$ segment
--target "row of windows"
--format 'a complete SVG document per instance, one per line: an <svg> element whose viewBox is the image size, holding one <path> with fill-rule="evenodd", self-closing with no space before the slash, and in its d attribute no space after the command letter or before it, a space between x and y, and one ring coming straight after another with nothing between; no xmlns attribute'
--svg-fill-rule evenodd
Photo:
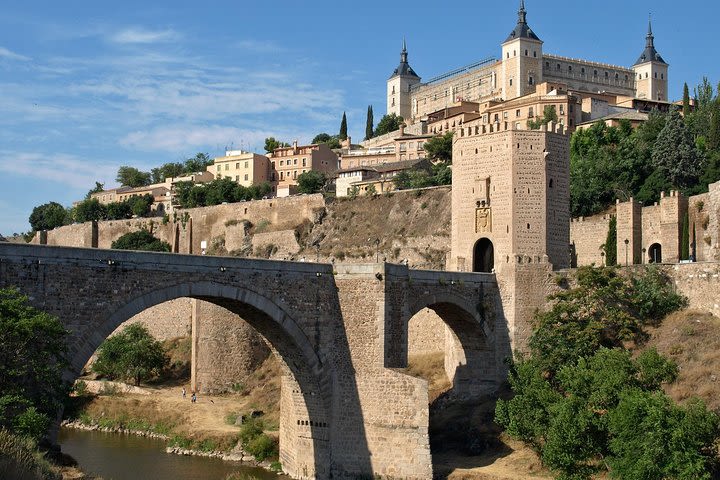
<svg viewBox="0 0 720 480"><path fill-rule="evenodd" d="M525 56L529 56L529 50L527 49L526 48L524 52ZM536 58L537 58L537 51L534 50L533 53L533 57ZM510 53L509 50L506 54L506 58L510 59ZM517 56L517 51L515 50L513 50L513 57Z"/></svg>
<svg viewBox="0 0 720 480"><path fill-rule="evenodd" d="M573 72L573 66L568 64L567 69L568 74ZM581 66L580 71L581 75L586 75L586 68ZM559 62L556 65L556 71L562 71L562 66ZM604 75L605 80L610 78L610 72L606 71L605 70ZM599 73L597 69L593 69L593 77L598 77ZM615 80L619 80L621 75L617 72L615 72L614 75ZM550 61L545 61L545 67L549 69L550 67ZM625 82L629 81L629 77L626 73L624 77Z"/></svg>
<svg viewBox="0 0 720 480"><path fill-rule="evenodd" d="M282 160L279 161L279 166L286 166L297 165L298 163L298 159L296 158L294 159L290 159L286 161ZM307 166L307 159L303 158L301 163L303 167ZM274 160L271 164L272 169L276 168L275 167L275 163Z"/></svg>
<svg viewBox="0 0 720 480"><path fill-rule="evenodd" d="M290 172L285 172L281 171L280 170L279 175L280 180L290 179L291 177ZM296 170L292 172L292 179L296 179L298 175L298 171ZM274 182L275 178L275 172L272 172L271 178ZM302 173L306 173L307 170L302 170L301 174Z"/></svg>
<svg viewBox="0 0 720 480"><path fill-rule="evenodd" d="M228 172L230 165L229 161L228 163L224 163L225 168L223 169ZM245 161L244 163L244 167L245 169L249 168L249 161ZM240 162L236 162L235 165L235 170L240 169ZM220 172L223 164L218 164L217 167L217 171Z"/></svg>

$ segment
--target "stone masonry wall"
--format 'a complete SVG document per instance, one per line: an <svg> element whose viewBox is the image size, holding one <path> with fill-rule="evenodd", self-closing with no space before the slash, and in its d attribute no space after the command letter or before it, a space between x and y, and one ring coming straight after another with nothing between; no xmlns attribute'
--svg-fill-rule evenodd
<svg viewBox="0 0 720 480"><path fill-rule="evenodd" d="M605 244L609 228L610 215L598 215L592 217L573 219L570 228L570 243L572 247L573 260L572 266L595 264L599 266L604 264L604 258L601 254L601 246Z"/></svg>
<svg viewBox="0 0 720 480"><path fill-rule="evenodd" d="M194 357L192 364L192 388L203 393L222 393L232 391L234 385L241 383L270 355L270 350L264 339L257 333L255 329L239 316L222 307L200 300L189 300L192 304L195 334L193 338Z"/></svg>

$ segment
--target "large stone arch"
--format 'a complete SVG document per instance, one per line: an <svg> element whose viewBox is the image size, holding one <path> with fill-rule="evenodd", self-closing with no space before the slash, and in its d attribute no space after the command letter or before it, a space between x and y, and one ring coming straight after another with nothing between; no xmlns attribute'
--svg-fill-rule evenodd
<svg viewBox="0 0 720 480"><path fill-rule="evenodd" d="M137 295L130 295L120 307L99 319L93 333L82 337L78 345L72 349L71 370L67 375L70 380L76 378L90 357L105 339L123 323L144 310L164 302L178 298L187 297L214 303L238 315L262 335L279 355L291 374L283 377L283 390L281 394L280 449L281 462L286 472L296 478L326 478L331 462L329 440L329 428L331 413L333 368L330 362L320 357L301 328L289 313L286 306L246 287L240 287L206 281L181 283L142 292Z"/></svg>
<svg viewBox="0 0 720 480"><path fill-rule="evenodd" d="M422 296L409 306L407 321L408 325L413 317L426 308L433 310L440 318L446 326L444 351L445 351L445 371L452 384L453 397L468 398L484 395L494 390L497 386L495 345L494 334L482 303L482 294L478 298L478 303L474 304L467 298L449 291L440 291Z"/></svg>

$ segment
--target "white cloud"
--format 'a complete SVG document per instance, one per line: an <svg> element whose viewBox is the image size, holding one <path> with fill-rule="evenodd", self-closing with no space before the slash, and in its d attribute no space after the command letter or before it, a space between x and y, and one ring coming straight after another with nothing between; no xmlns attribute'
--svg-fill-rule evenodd
<svg viewBox="0 0 720 480"><path fill-rule="evenodd" d="M278 134L259 129L243 129L218 125L203 126L191 125L175 125L162 127L147 131L136 131L125 136L119 143L123 146L145 151L159 151L182 152L197 148L202 148L212 145L224 146L232 142L242 142L247 145L259 144L263 142L266 137Z"/></svg>
<svg viewBox="0 0 720 480"><path fill-rule="evenodd" d="M127 28L127 29L119 31L112 35L110 38L111 42L122 44L147 44L168 42L176 40L179 38L179 34L171 29L153 31L141 28Z"/></svg>
<svg viewBox="0 0 720 480"><path fill-rule="evenodd" d="M0 47L0 58L5 58L10 60L21 61L28 61L32 60L29 57L18 54L4 47Z"/></svg>
<svg viewBox="0 0 720 480"><path fill-rule="evenodd" d="M108 181L114 178L118 167L112 164L99 162L95 159L83 158L67 154L48 154L36 152L22 152L0 151L0 171L17 175L42 179L76 188L86 188L97 180Z"/></svg>
<svg viewBox="0 0 720 480"><path fill-rule="evenodd" d="M240 50L248 51L254 53L278 53L286 51L285 48L271 41L261 41L250 39L244 39L246 40L241 40L236 43L236 47Z"/></svg>

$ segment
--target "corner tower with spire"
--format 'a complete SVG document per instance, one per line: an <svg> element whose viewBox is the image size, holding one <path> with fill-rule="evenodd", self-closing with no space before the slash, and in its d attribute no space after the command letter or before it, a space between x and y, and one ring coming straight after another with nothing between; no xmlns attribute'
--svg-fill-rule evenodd
<svg viewBox="0 0 720 480"><path fill-rule="evenodd" d="M518 19L515 27L502 45L502 99L508 100L529 94L534 92L537 84L542 83L542 61L543 55L542 51L543 43L527 23L527 13L524 0L521 0L518 12Z"/></svg>
<svg viewBox="0 0 720 480"><path fill-rule="evenodd" d="M406 119L412 118L411 92L411 87L421 82L421 79L410 66L408 62L408 54L405 39L403 39L402 48L400 56L400 62L398 66L390 77L387 82L387 114L393 113Z"/></svg>
<svg viewBox="0 0 720 480"><path fill-rule="evenodd" d="M654 43L654 37L652 28L651 18L648 23L648 29L645 48L633 67L636 79L636 94L638 98L643 99L666 101L668 100L668 70L669 66L656 50Z"/></svg>

